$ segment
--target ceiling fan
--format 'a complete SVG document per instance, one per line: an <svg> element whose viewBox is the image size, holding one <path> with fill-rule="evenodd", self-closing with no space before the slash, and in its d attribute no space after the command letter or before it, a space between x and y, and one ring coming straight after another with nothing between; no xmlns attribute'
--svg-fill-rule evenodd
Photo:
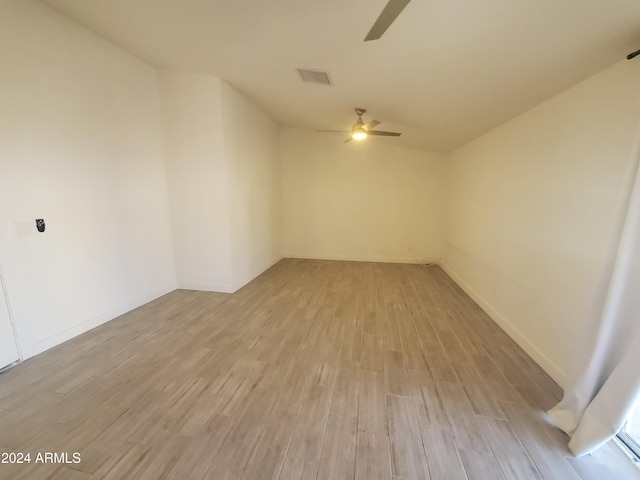
<svg viewBox="0 0 640 480"><path fill-rule="evenodd" d="M410 0L389 0L365 38L364 41L377 40L382 36L403 10L406 7Z"/></svg>
<svg viewBox="0 0 640 480"><path fill-rule="evenodd" d="M358 117L356 122L352 127L351 131L321 130L317 130L317 132L342 133L347 133L351 135L344 141L347 143L353 139L358 140L364 140L368 135L377 136L391 136L396 137L401 135L401 133L375 130L372 129L382 122L375 120L365 123L361 116L367 111L362 108L355 108L355 112Z"/></svg>

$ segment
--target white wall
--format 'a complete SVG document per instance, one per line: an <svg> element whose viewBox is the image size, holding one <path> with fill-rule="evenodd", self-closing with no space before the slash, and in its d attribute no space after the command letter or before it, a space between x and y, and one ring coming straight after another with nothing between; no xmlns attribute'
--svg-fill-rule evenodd
<svg viewBox="0 0 640 480"><path fill-rule="evenodd" d="M282 258L282 213L280 179L280 167L278 145L278 126L270 117L226 83L222 81L222 111L225 157L228 169L232 261L234 290L244 285Z"/></svg>
<svg viewBox="0 0 640 480"><path fill-rule="evenodd" d="M175 283L155 70L149 66L34 0L4 0L0 5L0 57L3 61L0 83L0 259L24 358L29 357L175 288ZM48 227L44 234L35 233L34 218L45 218ZM27 235L15 236L15 223L30 229Z"/></svg>
<svg viewBox="0 0 640 480"><path fill-rule="evenodd" d="M221 80L217 77L162 71L160 78L167 173L170 202L176 271L179 288L229 292L234 291L231 264L228 175L224 147L221 96Z"/></svg>
<svg viewBox="0 0 640 480"><path fill-rule="evenodd" d="M177 277L180 288L214 291L233 292L264 271L282 257L281 197L277 126L272 119L230 86L217 77L165 71L160 75L165 143Z"/></svg>
<svg viewBox="0 0 640 480"><path fill-rule="evenodd" d="M441 253L445 189L445 156L434 153L396 146L373 138L360 142L343 143L345 136L282 128L280 139L282 174L284 237L284 253L286 257L293 257L415 263L439 260Z"/></svg>
<svg viewBox="0 0 640 480"><path fill-rule="evenodd" d="M620 225L622 206L628 193L630 154L636 129L640 121L640 63L624 61L605 70L454 152L449 163L445 246L442 264L510 334L562 385L568 367L575 337L587 318L599 314L607 275L610 270Z"/></svg>

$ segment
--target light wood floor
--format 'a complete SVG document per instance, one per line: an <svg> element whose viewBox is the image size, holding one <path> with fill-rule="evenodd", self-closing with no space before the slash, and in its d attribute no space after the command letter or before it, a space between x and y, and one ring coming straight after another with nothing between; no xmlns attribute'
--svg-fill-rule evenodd
<svg viewBox="0 0 640 480"><path fill-rule="evenodd" d="M566 447L566 437L548 424L544 411L560 399L561 389L437 267L298 260L284 260L234 295L186 291L174 292L26 362L0 375L0 452L42 452L81 452L79 465L0 465L1 479L198 479L409 480L413 479L480 480L520 479L603 480L640 477L616 448L609 445L595 455L573 459Z"/></svg>

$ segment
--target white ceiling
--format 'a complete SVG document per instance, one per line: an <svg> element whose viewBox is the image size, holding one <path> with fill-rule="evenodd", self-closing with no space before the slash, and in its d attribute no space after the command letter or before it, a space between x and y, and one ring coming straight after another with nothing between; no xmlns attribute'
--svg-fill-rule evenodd
<svg viewBox="0 0 640 480"><path fill-rule="evenodd" d="M280 124L311 129L348 129L355 120L354 106L368 108L365 121L375 118L383 122L378 129L403 131L403 136L396 139L372 139L444 152L450 151L611 64L640 47L640 0L413 0L381 39L366 43L362 40L388 0L43 0L50 5L153 65L184 71L215 74L223 78L271 114ZM295 67L328 70L335 85L331 87L301 83Z"/></svg>

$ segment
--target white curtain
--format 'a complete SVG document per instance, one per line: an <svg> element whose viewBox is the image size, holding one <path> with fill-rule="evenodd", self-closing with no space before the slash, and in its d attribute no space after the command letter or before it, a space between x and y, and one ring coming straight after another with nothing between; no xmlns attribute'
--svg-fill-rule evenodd
<svg viewBox="0 0 640 480"><path fill-rule="evenodd" d="M548 413L556 425L571 436L570 447L573 453L578 456L592 452L619 432L640 394L640 171L637 165L638 147L634 154L635 165L634 180L615 262L602 314L599 319L587 327L577 344L563 400Z"/></svg>

